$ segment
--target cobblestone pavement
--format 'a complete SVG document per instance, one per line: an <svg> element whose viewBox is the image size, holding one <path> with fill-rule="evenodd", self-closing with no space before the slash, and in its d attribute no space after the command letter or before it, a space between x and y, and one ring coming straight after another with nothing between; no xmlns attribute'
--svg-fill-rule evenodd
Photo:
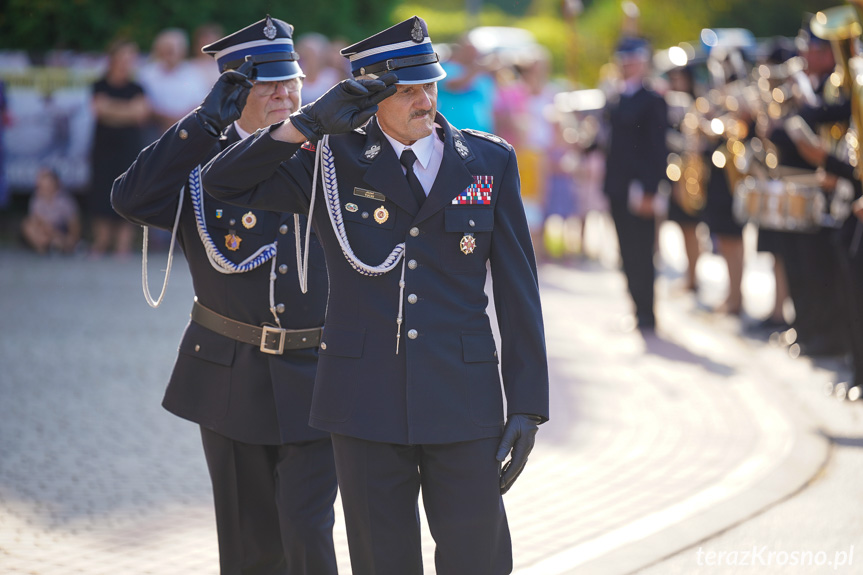
<svg viewBox="0 0 863 575"><path fill-rule="evenodd" d="M620 321L629 309L622 275L596 262L542 265L541 278L552 379L552 420L542 427L529 466L505 500L513 536L516 575L631 572L688 548L649 573L694 572L683 558L695 553L694 544L749 517L802 488L828 459L827 440L811 431L824 419L842 416L841 435L853 452L863 434L860 405L839 404L814 392L833 376L832 370L805 360L792 360L784 350L740 337L737 321L707 313L689 296L675 295L672 280L678 263L672 256L659 283L658 334L643 337ZM191 304L191 285L184 263L178 260L162 308L148 309L141 295L139 260L41 258L9 248L0 252L0 443L0 574L216 574L217 550L209 481L196 427L165 412L159 405ZM698 267L706 282L702 300L721 297L722 271L716 257L707 255ZM764 265L747 268L746 289L757 309L766 282ZM337 520L336 535L341 573L350 573L343 524ZM752 521L805 497L815 498L804 509L810 512L818 502L817 480L798 495ZM151 257L151 283L158 289L162 253ZM825 470L860 463L853 457L831 457ZM433 573L433 542L424 534L427 571ZM677 560L676 572L661 570ZM847 528L863 533L859 522Z"/></svg>

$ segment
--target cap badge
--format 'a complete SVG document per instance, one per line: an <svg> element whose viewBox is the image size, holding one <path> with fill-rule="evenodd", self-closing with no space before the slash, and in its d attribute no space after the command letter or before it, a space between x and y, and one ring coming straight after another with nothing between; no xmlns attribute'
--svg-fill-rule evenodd
<svg viewBox="0 0 863 575"><path fill-rule="evenodd" d="M458 139L455 139L454 142L455 147L460 156L464 159L470 154L469 150L462 140Z"/></svg>
<svg viewBox="0 0 863 575"><path fill-rule="evenodd" d="M462 252L466 255L473 253L476 246L476 241L473 234L467 233L462 238L460 241L460 248Z"/></svg>
<svg viewBox="0 0 863 575"><path fill-rule="evenodd" d="M349 212L353 213L358 211L358 205L354 203L349 203L345 204L345 209Z"/></svg>
<svg viewBox="0 0 863 575"><path fill-rule="evenodd" d="M389 216L388 210L383 206L381 206L375 210L374 214L374 218L377 223L382 224L386 222Z"/></svg>
<svg viewBox="0 0 863 575"><path fill-rule="evenodd" d="M225 236L225 244L227 249L231 251L236 251L239 249L242 238L233 233L230 233Z"/></svg>
<svg viewBox="0 0 863 575"><path fill-rule="evenodd" d="M251 229L256 225L257 221L255 214L250 211L242 216L242 222L243 226L247 229Z"/></svg>
<svg viewBox="0 0 863 575"><path fill-rule="evenodd" d="M367 159L371 160L377 156L381 149L380 144L374 144L366 150L364 154Z"/></svg>
<svg viewBox="0 0 863 575"><path fill-rule="evenodd" d="M423 41L424 36L422 28L418 19L415 19L413 27L411 31L411 37L414 42L419 43Z"/></svg>
<svg viewBox="0 0 863 575"><path fill-rule="evenodd" d="M272 19L268 14L265 27L263 29L264 36L269 40L275 40L277 33L277 29L274 25Z"/></svg>

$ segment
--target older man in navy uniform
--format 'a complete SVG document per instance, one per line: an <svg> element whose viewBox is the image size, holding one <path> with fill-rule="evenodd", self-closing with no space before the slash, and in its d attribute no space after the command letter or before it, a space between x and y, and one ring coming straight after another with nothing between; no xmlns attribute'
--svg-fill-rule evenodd
<svg viewBox="0 0 863 575"><path fill-rule="evenodd" d="M310 427L308 421L327 291L327 276L320 246L312 235L306 294L300 288L293 234L305 228L305 217L256 209L240 209L202 193L199 166L228 145L289 116L299 108L302 73L293 50L292 25L269 17L202 49L214 57L223 73L201 106L169 129L159 140L141 152L134 164L115 182L112 194L114 208L132 222L174 231L190 267L196 297L163 404L170 412L199 424L214 493L222 574L324 575L337 573L332 537L333 505L337 489L330 434Z"/></svg>
<svg viewBox="0 0 863 575"><path fill-rule="evenodd" d="M538 425L548 418L548 374L535 260L521 200L515 153L505 141L491 134L456 129L436 112L436 82L444 77L422 19L414 17L341 51L350 60L356 80L346 80L287 120L224 151L204 169L204 183L210 193L229 202L272 210L309 211L324 248L331 286L310 424L332 433L354 575L409 575L423 573L417 505L420 488L435 545L436 572L441 575L501 575L512 570L511 543L501 496L524 468ZM486 308L486 264L490 265L502 345L499 356ZM509 415L504 426L503 394Z"/></svg>

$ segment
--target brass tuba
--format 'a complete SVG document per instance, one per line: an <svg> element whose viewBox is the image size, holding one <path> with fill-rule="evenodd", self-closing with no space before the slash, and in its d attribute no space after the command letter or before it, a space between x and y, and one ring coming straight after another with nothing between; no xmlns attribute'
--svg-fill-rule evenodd
<svg viewBox="0 0 863 575"><path fill-rule="evenodd" d="M820 11L814 15L810 23L811 32L818 37L830 41L836 63L836 69L825 88L825 100L829 103L850 99L851 105L851 127L839 123L826 127L822 133L822 137L831 152L841 155L841 150L847 150L848 160L860 170L861 160L861 152L858 139L861 129L861 80L863 80L863 61L859 55L855 55L855 44L863 31L858 9L862 5L857 3L858 8L852 5L837 6Z"/></svg>

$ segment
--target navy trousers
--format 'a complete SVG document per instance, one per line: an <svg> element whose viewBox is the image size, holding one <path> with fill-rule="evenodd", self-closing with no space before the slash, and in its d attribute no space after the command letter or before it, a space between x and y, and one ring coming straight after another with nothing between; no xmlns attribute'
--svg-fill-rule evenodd
<svg viewBox="0 0 863 575"><path fill-rule="evenodd" d="M654 303L654 283L655 279L654 250L656 228L654 219L641 218L632 214L625 203L611 201L611 212L618 237L623 270L627 280L628 289L635 307L635 312L639 327L651 327L655 326Z"/></svg>
<svg viewBox="0 0 863 575"><path fill-rule="evenodd" d="M202 427L201 431L204 450L213 486L220 557L221 575L336 575L337 569L332 534L334 519L333 505L338 490L330 438L306 442L271 446L247 444L235 441Z"/></svg>
<svg viewBox="0 0 863 575"><path fill-rule="evenodd" d="M333 434L333 445L354 575L419 575L423 573L418 506L418 496L421 489L430 532L436 542L435 563L437 575L505 575L512 571L512 553L510 535L499 487L500 465L495 458L499 437L451 444L403 445L374 442Z"/></svg>

